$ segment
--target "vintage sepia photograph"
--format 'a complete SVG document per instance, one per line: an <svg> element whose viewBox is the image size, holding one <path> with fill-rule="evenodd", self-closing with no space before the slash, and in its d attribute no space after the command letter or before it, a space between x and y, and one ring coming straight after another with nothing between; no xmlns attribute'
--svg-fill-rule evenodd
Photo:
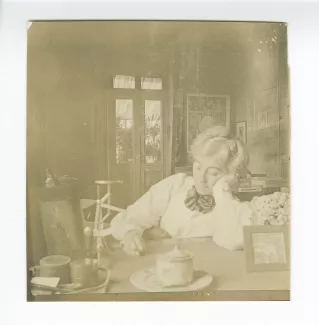
<svg viewBox="0 0 319 325"><path fill-rule="evenodd" d="M27 301L111 301L290 300L290 98L287 44L287 25L283 22L252 22L190 21L34 21L29 23L27 45L27 260Z"/></svg>

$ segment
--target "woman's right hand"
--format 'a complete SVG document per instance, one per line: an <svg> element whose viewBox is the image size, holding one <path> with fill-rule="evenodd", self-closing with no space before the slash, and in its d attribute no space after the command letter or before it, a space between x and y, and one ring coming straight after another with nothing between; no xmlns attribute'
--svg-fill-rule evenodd
<svg viewBox="0 0 319 325"><path fill-rule="evenodd" d="M231 193L231 188L232 184L234 184L236 180L236 176L233 174L229 174L222 176L214 185L212 191L213 189L213 195L215 199L215 200L221 198L229 196L224 194L228 194Z"/></svg>
<svg viewBox="0 0 319 325"><path fill-rule="evenodd" d="M143 254L145 251L145 243L142 236L142 232L133 230L128 232L124 235L123 241L122 239L121 244L121 245L126 253L131 256L135 256Z"/></svg>

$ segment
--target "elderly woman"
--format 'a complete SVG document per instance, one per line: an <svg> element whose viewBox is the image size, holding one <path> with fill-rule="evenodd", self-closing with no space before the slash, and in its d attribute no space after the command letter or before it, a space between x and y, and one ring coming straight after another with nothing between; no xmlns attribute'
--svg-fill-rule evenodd
<svg viewBox="0 0 319 325"><path fill-rule="evenodd" d="M121 241L123 247L127 254L138 255L144 252L145 246L142 235L144 231L153 227L159 227L172 237L177 238L204 237L212 237L219 246L231 250L242 249L243 245L242 226L250 224L251 216L251 210L248 203L242 203L232 197L231 184L235 182L238 170L244 167L247 157L245 148L240 140L231 136L225 127L215 127L207 129L198 135L191 148L193 160L193 178L181 173L173 175L157 183L145 194L124 212L119 214L111 221L112 236Z"/></svg>

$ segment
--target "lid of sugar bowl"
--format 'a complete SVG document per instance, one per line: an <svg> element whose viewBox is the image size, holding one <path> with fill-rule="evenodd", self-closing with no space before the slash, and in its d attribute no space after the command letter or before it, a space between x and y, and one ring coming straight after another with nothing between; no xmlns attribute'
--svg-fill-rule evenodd
<svg viewBox="0 0 319 325"><path fill-rule="evenodd" d="M165 260L173 262L178 262L193 259L193 255L189 252L181 249L178 245L175 245L173 250L167 253L162 255L161 258L165 259Z"/></svg>

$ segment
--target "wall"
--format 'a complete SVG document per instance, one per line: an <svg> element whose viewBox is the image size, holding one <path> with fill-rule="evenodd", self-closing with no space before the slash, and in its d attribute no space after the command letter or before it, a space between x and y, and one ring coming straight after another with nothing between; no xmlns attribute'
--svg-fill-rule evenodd
<svg viewBox="0 0 319 325"><path fill-rule="evenodd" d="M97 160L98 156L98 149L94 140L94 115L106 108L105 92L102 88L100 83L93 81L99 77L86 63L87 57L85 52L71 45L66 48L52 46L48 49L38 48L29 53L28 68L28 113L36 108L44 111L46 128L45 133L47 144L47 158L54 172L59 175L80 176L82 183L88 183L98 172Z"/></svg>
<svg viewBox="0 0 319 325"><path fill-rule="evenodd" d="M157 35L155 43L153 35L156 30L156 24L137 22L128 26L127 23L115 22L104 23L98 22L75 23L59 22L50 23L33 23L28 33L28 86L27 97L28 115L35 113L45 121L45 130L47 149L47 157L53 170L60 175L78 176L84 187L92 181L100 177L107 177L107 160L108 148L107 137L107 109L109 101L109 92L112 87L112 79L115 74L133 75L137 77L148 75L165 77L168 68L170 51L170 36L165 34ZM29 136L28 147L32 147L34 142ZM31 124L27 127L31 130Z"/></svg>
<svg viewBox="0 0 319 325"><path fill-rule="evenodd" d="M287 108L286 73L278 59L285 62L285 56L282 51L285 47L283 43L284 37L280 37L279 45L271 39L281 33L285 36L285 27L278 28L278 24L237 24L208 29L201 24L184 29L182 33L171 26L157 28L159 24L147 25L139 23L127 29L123 23L119 25L114 22L103 29L98 23L72 25L65 23L33 24L29 31L28 58L28 116L32 116L32 112L46 120L47 156L54 171L61 175L79 176L84 187L94 179L105 176L107 169L107 116L108 92L112 86L112 76L116 74L129 74L139 76L144 74L163 75L173 59L174 115L182 115L179 152L175 164L180 167L189 164L186 146L186 97L188 93L221 94L230 96L231 128L235 131L235 121L247 121L248 147L251 153L251 168L253 172L266 172L276 177L281 171L279 156L288 152L287 141L283 140L279 143L279 129L288 136ZM37 159L41 145L36 144L36 136L31 136L33 125L41 125L41 121L28 118L29 136L29 148L34 147L32 159L40 163L41 159ZM263 128L255 127L259 117L266 111L270 119L276 120L270 127ZM282 118L279 126L279 106ZM278 79L278 66L281 70ZM183 98L178 103L177 97ZM163 29L162 34L157 31Z"/></svg>
<svg viewBox="0 0 319 325"><path fill-rule="evenodd" d="M251 153L251 169L255 172L267 172L276 177L281 169L279 156L286 155L289 150L286 144L289 136L289 123L285 122L289 113L287 106L286 73L282 63L279 64L280 71L278 79L278 56L283 63L286 57L283 53L285 37L280 37L279 45L272 40L273 36L285 35L285 27L278 28L279 24L229 24L209 29L202 23L178 30L173 25L138 23L128 26L114 22L107 26L100 23L77 24L59 23L33 24L29 31L28 60L28 123L29 155L34 162L41 163L40 155L44 143L37 145L37 134L33 135L31 130L41 125L41 117L46 121L45 133L48 151L47 156L54 171L61 175L79 176L84 187L94 179L105 176L107 171L107 116L108 92L112 85L112 76L116 74L129 74L139 76L146 74L160 75L167 70L173 56L174 115L182 115L180 136L181 142L176 165L181 166L189 164L186 147L186 97L188 93L221 94L230 96L231 128L235 131L235 121L247 121L248 146ZM278 121L270 127L257 129L258 117L270 107L269 117ZM279 143L278 137L279 127L286 138ZM40 168L33 163L33 178ZM183 99L179 102L175 100L178 96ZM279 126L279 106L281 118ZM35 113L38 117L32 118Z"/></svg>
<svg viewBox="0 0 319 325"><path fill-rule="evenodd" d="M280 96L279 105L279 110L280 146L281 170L281 176L289 180L290 174L290 109L290 99L289 78L289 74L288 57L287 34L287 29L283 28L281 31L281 39L280 46L279 50L281 54L279 57L279 92Z"/></svg>
<svg viewBox="0 0 319 325"><path fill-rule="evenodd" d="M270 177L276 177L283 176L281 165L281 147L287 143L288 138L283 138L283 130L280 126L281 107L284 100L288 100L287 93L280 92L287 84L287 78L284 80L283 78L287 69L287 54L284 50L286 46L286 27L282 24L274 24L270 25L262 24L255 27L252 33L250 50L251 66L251 70L248 77L238 89L236 97L236 122L246 121L247 125L247 145L250 155L250 160L249 169L254 173L266 174ZM286 118L285 125L290 125Z"/></svg>
<svg viewBox="0 0 319 325"><path fill-rule="evenodd" d="M121 74L140 76L147 74L163 76L163 72L168 69L172 57L172 53L176 53L174 89L180 88L178 76L186 72L183 88L183 96L191 92L197 91L208 94L217 94L230 95L231 115L231 124L234 129L235 116L234 109L236 87L240 84L247 58L241 49L239 34L245 35L247 27L225 25L221 28L208 28L203 23L176 30L176 24L166 25L146 23L133 23L129 27L122 23L111 22L107 24L97 23L34 23L29 31L28 54L28 115L33 111L41 112L46 122L47 157L53 170L60 175L79 176L84 188L94 179L106 176L108 147L107 140L107 116L108 92L112 86L112 75ZM187 154L184 143L182 145L180 165L187 163ZM185 118L184 120L182 138L186 138ZM199 46L201 48L200 56L196 57ZM187 61L180 59L180 53Z"/></svg>
<svg viewBox="0 0 319 325"><path fill-rule="evenodd" d="M196 43L185 49L187 53L186 64L183 64L183 58L179 59L182 61L181 66L177 68L175 80L175 118L177 121L177 137L180 142L177 148L175 166L181 171L180 167L191 166L191 162L187 150L187 94L225 95L230 97L230 130L235 133L236 121L236 98L239 87L248 72L249 62L247 55L245 46L238 46L233 49L229 49L229 44L227 40L216 43L204 40L198 47ZM187 66L187 62L192 62L188 65Z"/></svg>

